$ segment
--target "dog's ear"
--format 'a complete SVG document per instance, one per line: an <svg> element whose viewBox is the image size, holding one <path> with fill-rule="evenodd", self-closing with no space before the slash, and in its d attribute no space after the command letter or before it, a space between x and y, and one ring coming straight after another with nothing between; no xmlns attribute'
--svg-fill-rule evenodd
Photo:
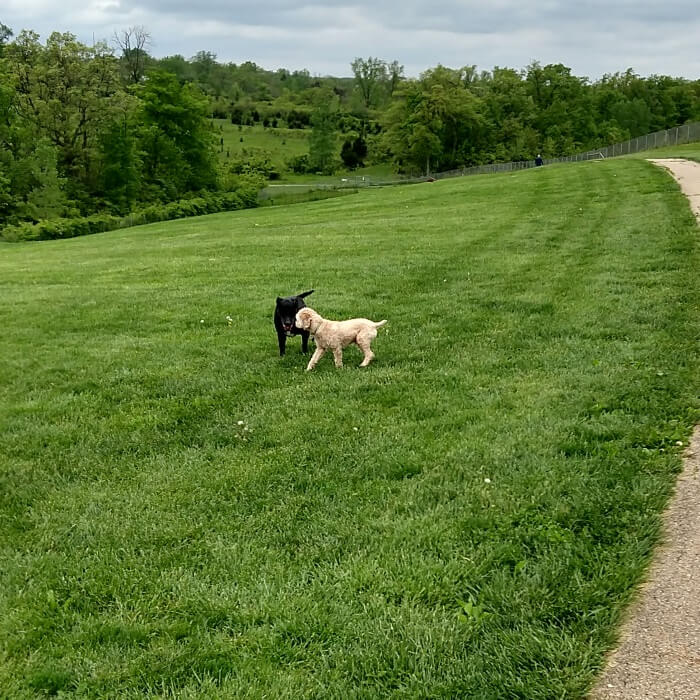
<svg viewBox="0 0 700 700"><path fill-rule="evenodd" d="M283 299L278 296L276 299L276 303L279 305L282 300Z"/></svg>
<svg viewBox="0 0 700 700"><path fill-rule="evenodd" d="M312 289L310 290L305 292L298 295L301 298L303 298L313 293L315 291Z"/></svg>

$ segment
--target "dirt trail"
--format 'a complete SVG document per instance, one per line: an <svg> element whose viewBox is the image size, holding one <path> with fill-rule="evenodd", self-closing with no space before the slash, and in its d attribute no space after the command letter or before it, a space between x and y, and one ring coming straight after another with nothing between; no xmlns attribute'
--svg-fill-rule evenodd
<svg viewBox="0 0 700 700"><path fill-rule="evenodd" d="M691 208L700 223L700 163L688 160L671 158L669 159L650 159L650 161L669 170L671 174L678 182L683 192L688 198L690 202Z"/></svg>
<svg viewBox="0 0 700 700"><path fill-rule="evenodd" d="M642 586L622 628L619 647L609 656L605 669L591 695L592 700L700 700L700 426L696 426L691 442L686 451L683 470L677 481L674 495L664 517L664 539L653 559L646 582ZM700 225L700 163L678 159L653 159L652 162L669 170L690 200L691 207Z"/></svg>

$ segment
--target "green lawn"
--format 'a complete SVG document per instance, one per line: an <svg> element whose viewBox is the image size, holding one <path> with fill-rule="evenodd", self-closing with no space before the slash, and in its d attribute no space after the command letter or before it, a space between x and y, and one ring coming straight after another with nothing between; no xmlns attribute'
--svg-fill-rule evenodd
<svg viewBox="0 0 700 700"><path fill-rule="evenodd" d="M700 143L692 143L683 145L666 147L643 152L625 157L636 158L664 158L668 157L673 158L683 158L700 162Z"/></svg>
<svg viewBox="0 0 700 700"><path fill-rule="evenodd" d="M639 159L617 159L368 191L331 200L183 220L64 241L0 246L0 519L0 696L21 699L52 693L94 698L580 698L592 684L630 594L644 571L698 406L699 232L685 200L666 173ZM326 356L311 374L294 338L280 360L271 320L275 296L313 288L309 303L326 317L389 318L374 344L376 362L359 370L360 352L348 349L340 372Z"/></svg>
<svg viewBox="0 0 700 700"><path fill-rule="evenodd" d="M281 128L264 128L260 126L241 126L232 124L227 120L216 119L212 121L221 159L224 164L229 156L232 160L244 150L254 149L268 151L271 155L273 163L281 170L285 167L286 162L293 157L308 153L309 149L308 142L309 131L305 130Z"/></svg>
<svg viewBox="0 0 700 700"><path fill-rule="evenodd" d="M392 177L394 173L390 163L369 166L351 171L342 169L333 175L328 176L313 174L296 174L286 168L290 158L309 153L308 138L311 130L276 128L264 128L260 125L252 126L242 126L231 124L228 120L212 119L220 159L224 163L235 158L245 149L249 150L253 149L266 151L270 153L273 164L277 167L282 177L278 182L283 183L312 184L344 184L343 178L353 178L370 177L374 179ZM344 137L339 133L337 144L337 158L340 162L340 151Z"/></svg>

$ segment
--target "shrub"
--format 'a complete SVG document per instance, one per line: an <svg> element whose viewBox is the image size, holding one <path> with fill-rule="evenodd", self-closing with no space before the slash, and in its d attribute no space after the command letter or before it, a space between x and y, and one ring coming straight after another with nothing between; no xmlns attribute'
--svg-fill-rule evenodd
<svg viewBox="0 0 700 700"><path fill-rule="evenodd" d="M266 150L257 148L243 149L242 153L234 158L229 167L231 173L238 174L259 174L266 178L274 170L274 166L272 162L272 156L270 152Z"/></svg>
<svg viewBox="0 0 700 700"><path fill-rule="evenodd" d="M298 174L302 174L310 172L309 154L302 154L302 155L296 156L290 159L287 163L287 168Z"/></svg>
<svg viewBox="0 0 700 700"><path fill-rule="evenodd" d="M97 233L150 223L206 214L254 207L258 205L258 193L262 186L261 177L237 176L231 191L205 194L165 204L154 204L135 211L123 217L106 214L97 214L87 217L67 219L44 220L35 224L23 223L6 227L0 231L0 239L9 242L61 239Z"/></svg>

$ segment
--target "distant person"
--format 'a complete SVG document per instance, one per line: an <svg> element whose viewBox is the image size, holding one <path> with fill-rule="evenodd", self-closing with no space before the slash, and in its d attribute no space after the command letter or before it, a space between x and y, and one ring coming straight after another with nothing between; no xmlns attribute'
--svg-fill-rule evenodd
<svg viewBox="0 0 700 700"><path fill-rule="evenodd" d="M538 153L535 159L535 165L538 166L543 166L544 162L542 157L541 154Z"/></svg>

